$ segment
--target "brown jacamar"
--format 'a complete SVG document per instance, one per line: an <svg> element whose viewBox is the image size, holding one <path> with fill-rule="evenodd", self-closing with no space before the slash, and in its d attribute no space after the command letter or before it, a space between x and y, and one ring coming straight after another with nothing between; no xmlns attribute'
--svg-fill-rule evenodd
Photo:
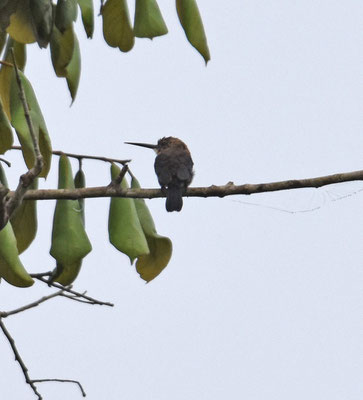
<svg viewBox="0 0 363 400"><path fill-rule="evenodd" d="M166 210L170 212L173 211L180 211L182 207L183 203L182 197L185 193L193 178L193 162L188 148L184 142L177 138L173 137L165 137L157 141L157 145L141 143L125 142L125 143L153 149L157 154L154 165L155 171L162 189L166 194Z"/></svg>

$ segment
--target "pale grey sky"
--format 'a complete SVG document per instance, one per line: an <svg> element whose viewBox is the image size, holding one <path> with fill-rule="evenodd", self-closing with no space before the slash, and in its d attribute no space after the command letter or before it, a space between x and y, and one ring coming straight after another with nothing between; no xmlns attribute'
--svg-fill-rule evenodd
<svg viewBox="0 0 363 400"><path fill-rule="evenodd" d="M86 259L74 288L115 304L115 309L88 306L58 299L5 321L15 338L33 378L55 377L81 380L89 400L242 400L361 400L363 395L362 322L363 182L320 189L215 199L185 199L182 213L166 213L163 199L148 201L159 232L173 239L174 251L170 264L160 276L146 286L127 259L108 243L107 218L109 199L86 201L87 229L94 250ZM159 0L170 34L152 41L138 40L133 51L126 55L104 44L100 19L96 19L95 39L87 41L79 23L78 28L82 54L82 75L77 99L71 108L65 81L54 77L48 52L31 45L26 72L36 91L55 149L120 158L133 158L131 167L144 187L158 187L153 168L154 152L125 145L124 140L152 142L163 136L178 136L189 145L195 164L194 185L258 182L310 177L362 169L363 85L363 3L355 1L239 1L198 0L213 57L208 67L186 41L177 20L174 2ZM37 239L21 259L31 272L53 269L53 260L49 255L53 201L39 204L40 224ZM34 399L4 338L0 338L0 398L5 400ZM1 309L11 309L49 293L47 287L37 284L31 289L16 289L2 282L0 289ZM38 385L46 400L81 399L76 386L53 383ZM84 161L88 185L103 185L109 182L109 167L103 163ZM55 157L51 175L42 187L55 187L58 161ZM321 207L313 212L292 214L242 202L300 211ZM16 177L23 165L18 153L10 155ZM330 201L348 194L354 194L339 201Z"/></svg>

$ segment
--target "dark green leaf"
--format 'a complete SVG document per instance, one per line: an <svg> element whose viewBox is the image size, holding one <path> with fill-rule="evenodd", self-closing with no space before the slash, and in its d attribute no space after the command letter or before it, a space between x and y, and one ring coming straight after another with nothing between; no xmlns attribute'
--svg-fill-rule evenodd
<svg viewBox="0 0 363 400"><path fill-rule="evenodd" d="M25 44L32 43L36 41L36 35L34 31L32 15L30 9L30 0L18 0L18 5L16 9L16 12L12 14L10 19L10 23L6 30L10 36L18 42Z"/></svg>
<svg viewBox="0 0 363 400"><path fill-rule="evenodd" d="M0 3L0 31L2 30L3 31L9 26L10 22L10 17L16 10L19 0L1 0Z"/></svg>
<svg viewBox="0 0 363 400"><path fill-rule="evenodd" d="M76 0L58 0L55 13L55 25L61 33L68 29L72 26L74 21L76 21L77 17L77 4Z"/></svg>
<svg viewBox="0 0 363 400"><path fill-rule="evenodd" d="M40 47L47 47L50 40L51 35L53 26L53 8L51 0L30 0L30 10L32 18L33 25L33 29L38 43Z"/></svg>

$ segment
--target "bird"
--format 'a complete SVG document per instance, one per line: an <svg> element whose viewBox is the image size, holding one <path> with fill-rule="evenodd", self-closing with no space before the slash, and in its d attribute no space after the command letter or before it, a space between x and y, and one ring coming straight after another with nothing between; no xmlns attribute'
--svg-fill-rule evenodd
<svg viewBox="0 0 363 400"><path fill-rule="evenodd" d="M166 210L170 212L182 210L183 202L182 196L186 193L186 190L192 181L194 175L193 166L194 164L189 150L186 144L181 140L175 137L164 137L158 140L157 145L153 144L129 142L124 143L153 149L157 154L154 165L155 172L162 190L166 195Z"/></svg>

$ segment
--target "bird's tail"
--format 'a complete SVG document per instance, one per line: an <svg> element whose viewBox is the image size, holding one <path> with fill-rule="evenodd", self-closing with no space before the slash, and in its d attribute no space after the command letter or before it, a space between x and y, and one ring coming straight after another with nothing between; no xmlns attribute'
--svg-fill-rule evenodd
<svg viewBox="0 0 363 400"><path fill-rule="evenodd" d="M169 186L167 189L166 205L166 209L168 212L177 211L179 212L182 208L183 204L183 200L182 196L183 192L183 188L179 186Z"/></svg>

